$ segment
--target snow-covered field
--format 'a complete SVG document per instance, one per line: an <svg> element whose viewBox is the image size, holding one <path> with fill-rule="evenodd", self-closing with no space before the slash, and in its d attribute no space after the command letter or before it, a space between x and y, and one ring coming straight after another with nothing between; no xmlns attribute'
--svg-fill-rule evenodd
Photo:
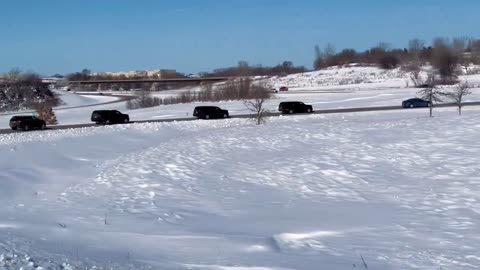
<svg viewBox="0 0 480 270"><path fill-rule="evenodd" d="M436 110L434 119L428 118L425 110L393 112L283 117L269 119L266 125L256 126L247 119L137 124L66 130L0 135L0 255L0 269L36 269L112 269L142 269L149 265L154 269L226 269L230 270L309 269L480 269L480 166L478 135L480 131L480 108L468 107L460 118L453 109ZM53 268L64 262L63 268Z"/></svg>

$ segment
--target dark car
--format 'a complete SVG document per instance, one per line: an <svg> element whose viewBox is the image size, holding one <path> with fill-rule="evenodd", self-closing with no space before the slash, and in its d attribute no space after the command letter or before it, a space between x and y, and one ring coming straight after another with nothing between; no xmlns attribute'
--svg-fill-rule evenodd
<svg viewBox="0 0 480 270"><path fill-rule="evenodd" d="M420 98L411 98L413 99L409 99L402 102L402 107L405 108L423 107L430 107L430 102L422 99Z"/></svg>
<svg viewBox="0 0 480 270"><path fill-rule="evenodd" d="M228 110L224 110L218 107L214 106L196 106L192 115L200 119L204 119L223 118L228 118L229 114Z"/></svg>
<svg viewBox="0 0 480 270"><path fill-rule="evenodd" d="M288 87L284 86L283 86L279 88L279 91L288 91Z"/></svg>
<svg viewBox="0 0 480 270"><path fill-rule="evenodd" d="M46 122L43 120L35 116L13 116L10 120L9 125L12 129L13 130L22 129L26 131L28 130L35 129L45 129L46 127Z"/></svg>
<svg viewBox="0 0 480 270"><path fill-rule="evenodd" d="M127 123L130 121L129 116L130 115L124 114L116 110L95 110L97 111L93 111L91 117L91 121L95 122L97 124L108 124L123 123Z"/></svg>
<svg viewBox="0 0 480 270"><path fill-rule="evenodd" d="M296 113L312 113L313 109L311 105L304 104L303 102L293 101L291 102L281 102L278 109L280 112L285 114L287 113L291 114Z"/></svg>

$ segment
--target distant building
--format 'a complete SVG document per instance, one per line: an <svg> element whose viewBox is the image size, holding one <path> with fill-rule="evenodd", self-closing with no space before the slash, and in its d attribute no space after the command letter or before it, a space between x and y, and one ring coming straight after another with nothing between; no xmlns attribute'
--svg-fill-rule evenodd
<svg viewBox="0 0 480 270"><path fill-rule="evenodd" d="M108 72L104 72L94 73L91 75L108 75L117 77L118 76L124 76L127 78L139 77L154 78L162 79L175 77L177 73L176 70L172 69L161 69L157 70L150 70L132 71L128 71Z"/></svg>

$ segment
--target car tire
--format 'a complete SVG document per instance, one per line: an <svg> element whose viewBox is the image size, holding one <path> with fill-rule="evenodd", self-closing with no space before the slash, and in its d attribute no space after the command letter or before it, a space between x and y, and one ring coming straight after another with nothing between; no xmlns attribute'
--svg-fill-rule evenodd
<svg viewBox="0 0 480 270"><path fill-rule="evenodd" d="M291 108L289 111L289 114L293 114L294 112Z"/></svg>
<svg viewBox="0 0 480 270"><path fill-rule="evenodd" d="M210 116L209 115L205 115L205 119L210 119Z"/></svg>
<svg viewBox="0 0 480 270"><path fill-rule="evenodd" d="M28 125L25 125L23 128L24 131L28 131L30 129Z"/></svg>
<svg viewBox="0 0 480 270"><path fill-rule="evenodd" d="M40 128L41 128L41 130L47 129L46 128L46 124L42 124Z"/></svg>
<svg viewBox="0 0 480 270"><path fill-rule="evenodd" d="M312 111L309 107L307 110L307 113L311 113Z"/></svg>
<svg viewBox="0 0 480 270"><path fill-rule="evenodd" d="M112 123L111 120L106 120L105 123L106 125L110 125Z"/></svg>
<svg viewBox="0 0 480 270"><path fill-rule="evenodd" d="M130 122L128 118L126 118L125 120L124 118L124 123L129 123Z"/></svg>
<svg viewBox="0 0 480 270"><path fill-rule="evenodd" d="M228 118L230 116L228 114L224 114L223 117L224 118Z"/></svg>
<svg viewBox="0 0 480 270"><path fill-rule="evenodd" d="M408 108L409 107L410 108L414 108L414 105L413 104L409 104Z"/></svg>
<svg viewBox="0 0 480 270"><path fill-rule="evenodd" d="M17 127L12 127L12 130L17 130Z"/></svg>

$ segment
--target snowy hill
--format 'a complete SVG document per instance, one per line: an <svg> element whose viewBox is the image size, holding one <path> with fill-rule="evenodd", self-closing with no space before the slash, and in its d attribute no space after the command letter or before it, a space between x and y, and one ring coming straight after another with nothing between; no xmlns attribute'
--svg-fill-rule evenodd
<svg viewBox="0 0 480 270"><path fill-rule="evenodd" d="M0 252L7 255L0 258L0 270L5 263L29 269L29 263L49 269L142 269L146 263L154 269L277 269L336 270L364 268L364 260L369 269L478 269L480 265L478 253L480 230L477 222L480 211L479 154L480 110L468 107L460 118L453 109L437 109L435 118L429 119L425 110L323 116L319 115L271 118L266 125L256 126L248 120L235 119L214 121L138 124L71 130L36 132L0 136ZM70 264L69 268L58 266L64 263Z"/></svg>
<svg viewBox="0 0 480 270"><path fill-rule="evenodd" d="M347 67L332 67L325 69L316 71L290 75L283 77L273 77L268 82L278 88L280 86L287 86L293 89L306 89L326 87L337 86L344 86L351 87L352 85L370 87L380 84L384 85L386 87L405 87L405 81L409 79L409 75L399 68L391 70L383 70L377 67L353 66Z"/></svg>

